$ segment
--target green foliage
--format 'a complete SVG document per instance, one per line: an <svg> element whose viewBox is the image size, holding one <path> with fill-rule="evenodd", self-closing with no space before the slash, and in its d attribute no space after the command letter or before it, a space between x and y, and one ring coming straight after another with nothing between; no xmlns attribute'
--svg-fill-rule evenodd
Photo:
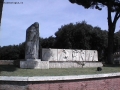
<svg viewBox="0 0 120 90"><path fill-rule="evenodd" d="M72 23L65 25L61 26L61 29L60 27L56 33L55 31L55 37L51 36L47 38L43 38L41 37L39 38L40 44L40 51L42 47L43 48L53 48L70 49L76 49L93 50L97 50L98 52L99 61L105 60L107 55L107 48L108 42L107 44L108 38L108 31L104 30L100 30L102 29L99 27L94 27L88 24L84 21L80 22L78 22L74 24ZM25 57L25 42L24 42L17 45L12 45L0 47L0 60L9 60L24 59ZM118 51L120 48L120 31L119 31L115 33L115 37L114 45L115 49L114 52ZM41 53L41 51L38 52ZM40 56L41 58L41 55Z"/></svg>
<svg viewBox="0 0 120 90"><path fill-rule="evenodd" d="M65 25L58 29L59 30L55 33L56 39L55 47L60 48L70 48L77 49L75 48L82 49L89 49L91 48L89 44L89 41L91 37L90 38L91 32L93 27L90 25L89 25L84 21L83 21L80 23L72 24L72 23Z"/></svg>
<svg viewBox="0 0 120 90"><path fill-rule="evenodd" d="M84 21L74 24L71 23L67 25L65 25L60 28L59 29L55 34L56 36L56 43L55 43L57 48L64 48L62 47L66 48L65 47L69 48L68 45L68 41L70 44L70 48L77 49L97 49L98 51L99 47L104 48L106 48L107 42L106 44L107 40L107 31L103 31L98 27L93 27L85 22L86 21Z"/></svg>
<svg viewBox="0 0 120 90"><path fill-rule="evenodd" d="M74 30L74 26L71 22L70 24L62 26L61 25L61 29L60 27L57 32L55 34L56 38L54 39L56 39L55 46L57 48L67 48L65 49L70 48L72 48L72 46L74 42L72 38L73 38L72 31Z"/></svg>
<svg viewBox="0 0 120 90"><path fill-rule="evenodd" d="M114 52L119 51L120 51L120 29L119 31L115 33L114 40L115 38L114 43Z"/></svg>
<svg viewBox="0 0 120 90"><path fill-rule="evenodd" d="M18 48L19 48L18 45L12 45L14 46L10 45L9 46L5 46L1 48L0 49L0 59L7 60L11 60L18 59L19 58L19 54L20 52Z"/></svg>
<svg viewBox="0 0 120 90"><path fill-rule="evenodd" d="M100 61L106 58L106 51L108 38L107 34L108 32L104 30L100 30L102 29L98 27L94 27L88 24L84 21L80 22L78 22L75 24L70 23L70 24L65 25L58 29L58 30L55 34L56 38L55 47L58 48L66 48L77 49L92 50L97 50L99 55L99 59Z"/></svg>
<svg viewBox="0 0 120 90"><path fill-rule="evenodd" d="M19 58L17 59L24 59L25 57L25 42L19 44L19 49L20 53L19 54Z"/></svg>
<svg viewBox="0 0 120 90"><path fill-rule="evenodd" d="M86 50L87 49L91 49L90 42L89 42L91 38L91 35L93 27L85 22L85 21L80 22L82 23L76 23L75 28L73 32L74 42L74 48L85 49Z"/></svg>
<svg viewBox="0 0 120 90"><path fill-rule="evenodd" d="M90 42L91 42L92 49L97 49L98 51L99 47L101 47L101 49L107 48L107 39L108 35L106 34L109 32L101 30L102 29L98 27L94 27L93 32L92 30L91 37L92 37Z"/></svg>
<svg viewBox="0 0 120 90"><path fill-rule="evenodd" d="M107 62L110 64L114 63L113 62L113 55L114 47L113 49L114 45L114 34L116 26L116 24L118 20L120 17L120 0L68 0L72 3L75 3L79 5L81 5L85 8L87 9L90 8L95 9L93 8L100 10L102 10L102 7L106 6L107 8L108 18L107 16L108 22L108 43L107 54L108 58L107 56ZM112 20L112 15L111 15L114 11L115 16L113 18Z"/></svg>
<svg viewBox="0 0 120 90"><path fill-rule="evenodd" d="M54 48L55 38L52 36L51 36L47 38L41 38L40 36L40 44L42 47L43 48Z"/></svg>
<svg viewBox="0 0 120 90"><path fill-rule="evenodd" d="M102 10L102 7L107 6L108 7L110 2L111 5L110 6L112 12L114 12L119 11L120 13L119 9L120 11L120 0L68 0L72 3L75 3L79 5L83 5L82 6L87 9L89 8L93 8L92 9L94 8L100 10Z"/></svg>

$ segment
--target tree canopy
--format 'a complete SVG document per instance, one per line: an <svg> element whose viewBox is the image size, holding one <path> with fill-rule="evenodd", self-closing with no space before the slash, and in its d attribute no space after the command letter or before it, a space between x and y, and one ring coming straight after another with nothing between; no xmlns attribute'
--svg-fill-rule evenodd
<svg viewBox="0 0 120 90"><path fill-rule="evenodd" d="M99 61L105 60L107 55L107 48L108 42L107 44L108 38L108 31L104 30L103 30L99 27L94 27L86 22L84 21L80 22L76 22L75 24L71 23L64 25L61 26L55 33L55 37L51 36L47 37L49 38L44 38L40 37L39 39L40 43L40 49L43 48L50 48L67 49L77 49L92 50L96 50L98 51L98 55ZM24 42L17 45L11 45L0 47L0 60L11 60L24 59L25 57L25 42ZM120 50L120 31L118 32L116 32L114 38L114 48L115 46L114 52L116 52L119 48ZM41 54L41 49L39 53ZM41 55L40 56L41 58Z"/></svg>
<svg viewBox="0 0 120 90"><path fill-rule="evenodd" d="M112 63L113 61L113 55L114 47L113 49L114 41L114 34L116 26L116 24L118 20L120 17L120 0L68 0L72 3L75 3L79 5L81 5L86 9L90 8L95 9L102 10L102 9L105 5L107 7L107 11L108 17L107 16L108 20L108 46L107 50L109 51L107 51L108 55L107 54L108 58L107 56L108 62L108 63ZM112 20L112 15L111 15L114 11L115 15L113 18Z"/></svg>

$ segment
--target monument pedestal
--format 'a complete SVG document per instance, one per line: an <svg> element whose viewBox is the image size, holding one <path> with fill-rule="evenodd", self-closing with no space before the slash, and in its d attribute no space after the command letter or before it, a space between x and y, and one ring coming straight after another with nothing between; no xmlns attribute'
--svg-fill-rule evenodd
<svg viewBox="0 0 120 90"><path fill-rule="evenodd" d="M80 68L93 67L101 67L104 65L100 62L97 62L93 61L95 62L86 61L80 62L82 61L49 61L49 68Z"/></svg>
<svg viewBox="0 0 120 90"><path fill-rule="evenodd" d="M39 59L28 59L25 61L20 61L20 68L29 69L49 69L49 61L42 61Z"/></svg>

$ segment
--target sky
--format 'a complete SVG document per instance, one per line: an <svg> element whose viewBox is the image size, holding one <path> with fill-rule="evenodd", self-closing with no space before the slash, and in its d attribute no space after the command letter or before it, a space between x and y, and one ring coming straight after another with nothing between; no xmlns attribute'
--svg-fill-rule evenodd
<svg viewBox="0 0 120 90"><path fill-rule="evenodd" d="M55 36L54 34L56 33L61 26L66 24L80 22L84 20L89 24L93 26L97 26L101 28L103 30L108 30L107 15L107 9L105 6L102 11L101 11L94 9L84 9L82 6L75 4L70 3L69 0L4 0L5 3L4 3L3 7L1 24L0 33L0 46L17 45L25 41L26 34L26 30L29 26L35 22L38 22L39 24L39 29L40 37L46 38L47 37L51 36ZM116 31L120 30L120 19L119 19L116 26ZM12 2L12 4L8 3L6 2ZM17 4L14 3L16 2Z"/></svg>

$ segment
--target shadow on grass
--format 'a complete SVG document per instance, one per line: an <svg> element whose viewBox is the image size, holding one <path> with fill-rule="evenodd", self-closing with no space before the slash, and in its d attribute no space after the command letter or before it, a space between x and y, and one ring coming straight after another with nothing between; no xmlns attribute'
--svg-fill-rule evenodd
<svg viewBox="0 0 120 90"><path fill-rule="evenodd" d="M11 72L15 71L17 68L15 66L11 65L0 65L0 71L4 71Z"/></svg>

